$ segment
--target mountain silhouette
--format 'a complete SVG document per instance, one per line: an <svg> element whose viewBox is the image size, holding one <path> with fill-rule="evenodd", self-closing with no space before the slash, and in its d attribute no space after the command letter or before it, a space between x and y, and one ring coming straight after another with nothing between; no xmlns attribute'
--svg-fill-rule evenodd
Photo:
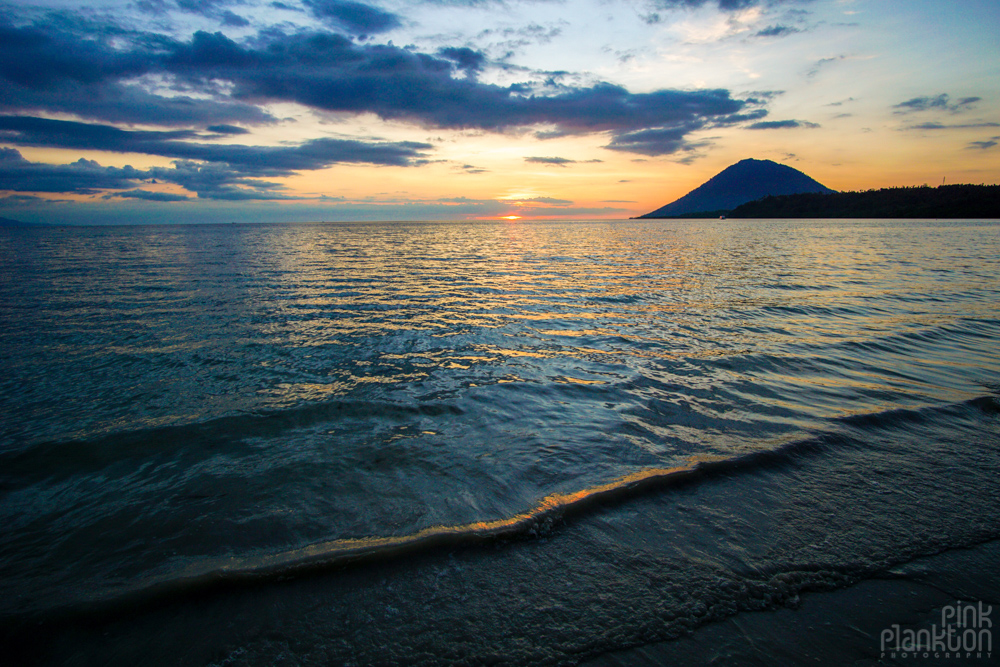
<svg viewBox="0 0 1000 667"><path fill-rule="evenodd" d="M725 213L742 204L769 196L808 193L831 193L835 192L796 169L767 160L744 159L722 171L702 185L675 201L639 218L681 217L693 214Z"/></svg>

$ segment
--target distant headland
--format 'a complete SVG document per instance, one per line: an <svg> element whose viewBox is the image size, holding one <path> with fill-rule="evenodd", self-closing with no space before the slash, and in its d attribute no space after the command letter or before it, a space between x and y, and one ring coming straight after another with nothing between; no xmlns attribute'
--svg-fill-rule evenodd
<svg viewBox="0 0 1000 667"><path fill-rule="evenodd" d="M51 226L47 223L24 222L19 220L4 217L0 217L0 227L30 227Z"/></svg>
<svg viewBox="0 0 1000 667"><path fill-rule="evenodd" d="M889 188L856 192L837 192L821 184L798 170L766 160L747 159L732 165L699 187L677 200L639 218L715 218L723 216L737 218L1000 218L1000 185L951 185Z"/></svg>

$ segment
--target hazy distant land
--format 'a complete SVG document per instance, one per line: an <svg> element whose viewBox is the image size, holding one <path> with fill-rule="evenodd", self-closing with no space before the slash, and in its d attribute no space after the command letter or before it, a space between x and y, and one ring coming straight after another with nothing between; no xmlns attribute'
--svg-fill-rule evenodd
<svg viewBox="0 0 1000 667"><path fill-rule="evenodd" d="M0 217L0 227L25 227L46 226L50 226L49 223L39 222L26 222L15 219Z"/></svg>

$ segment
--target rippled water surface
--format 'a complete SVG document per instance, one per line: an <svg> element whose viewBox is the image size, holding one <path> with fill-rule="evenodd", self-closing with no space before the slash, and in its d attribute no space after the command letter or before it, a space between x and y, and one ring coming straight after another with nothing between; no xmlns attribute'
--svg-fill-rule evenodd
<svg viewBox="0 0 1000 667"><path fill-rule="evenodd" d="M665 618L704 618L683 605L693 600L721 618L747 607L747 572L824 571L831 586L901 558L996 538L1000 350L1000 223L969 221L633 221L556 223L401 223L0 229L0 524L0 615L18 623L178 590L183 608L188 592L222 580L240 581L238 599L208 592L231 619L250 615L285 639L278 651L259 632L204 628L193 660L272 661L281 650L307 661L476 662L494 654L514 661L567 662L639 642L653 607L619 609L604 598L660 589L639 573L677 569L669 584L683 604L660 590L653 604ZM471 549L464 571L480 595L535 577L569 587L557 605L569 620L529 622L557 633L519 631L427 634L424 621L446 626L455 610L476 608L467 583L427 608L427 573L455 562L441 548ZM274 593L269 582L307 569L306 581L331 585L328 599L356 610L369 602L397 610L390 638L369 621L362 637L341 620L273 629L273 618L296 618L317 603L301 590ZM792 545L765 547L778 516L799 535L823 521L829 549L803 555ZM378 557L379 567L396 568L402 553L431 560L425 568L388 575L404 593L359 583L369 571L343 565ZM498 605L498 614L535 613L556 602L524 590ZM740 486L681 511L680 497L724 484ZM741 583L731 599L705 583L714 576ZM69 655L102 656L77 637ZM698 575L684 561L712 564L712 575ZM191 632L175 617L162 632ZM589 626L619 628L595 640ZM485 570L483 543L499 561ZM674 492L675 479L697 479ZM130 626L122 637L145 636Z"/></svg>

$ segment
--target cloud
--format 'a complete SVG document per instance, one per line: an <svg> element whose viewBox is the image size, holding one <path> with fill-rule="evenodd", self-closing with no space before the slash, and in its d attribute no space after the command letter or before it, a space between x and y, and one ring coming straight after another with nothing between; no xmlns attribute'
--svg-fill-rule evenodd
<svg viewBox="0 0 1000 667"><path fill-rule="evenodd" d="M53 17L50 24L15 27L9 24L0 24L0 76L5 81L32 89L41 89L66 81L89 83L111 79L133 77L146 73L149 68L148 59L139 51L117 52L106 43L110 35L94 35L89 39L83 39L69 31L58 27Z"/></svg>
<svg viewBox="0 0 1000 667"><path fill-rule="evenodd" d="M116 82L93 85L82 85L72 82L42 90L32 90L0 82L0 111L19 113L35 113L56 112L98 121L167 126L181 126L241 123L249 125L271 124L278 120L257 106L247 103L180 96L166 97L152 94L135 85L123 85Z"/></svg>
<svg viewBox="0 0 1000 667"><path fill-rule="evenodd" d="M572 205L574 202L571 200L567 200L548 197L532 197L534 198L529 198L513 200L509 200L509 203L512 203L517 206L526 206L531 207L537 204L560 207Z"/></svg>
<svg viewBox="0 0 1000 667"><path fill-rule="evenodd" d="M779 121L763 121L754 123L748 126L748 129L755 130L781 129L802 128L817 128L821 125L807 121L793 120L781 120Z"/></svg>
<svg viewBox="0 0 1000 667"><path fill-rule="evenodd" d="M488 170L481 168L475 166L470 164L465 164L454 167L454 169L470 174L475 174L488 173Z"/></svg>
<svg viewBox="0 0 1000 667"><path fill-rule="evenodd" d="M492 38L498 41L490 42L486 49L494 53L500 53L499 58L503 60L512 58L519 49L535 44L545 44L550 42L561 34L566 21L547 26L535 23L520 27L489 28L481 31L477 34L476 38L480 43Z"/></svg>
<svg viewBox="0 0 1000 667"><path fill-rule="evenodd" d="M988 122L965 124L944 124L937 122L927 122L909 126L902 129L909 130L941 130L962 129L983 128L1000 127L1000 123L992 122Z"/></svg>
<svg viewBox="0 0 1000 667"><path fill-rule="evenodd" d="M34 195L27 195L20 194L16 195L9 195L0 197L0 204L14 206L19 206L41 204L46 204L64 202L69 200L54 199L41 197Z"/></svg>
<svg viewBox="0 0 1000 667"><path fill-rule="evenodd" d="M894 113L901 114L934 110L944 110L956 113L969 109L983 98L974 96L961 98L956 102L951 102L949 94L941 94L934 96L915 97L893 106L893 108L899 110Z"/></svg>
<svg viewBox="0 0 1000 667"><path fill-rule="evenodd" d="M847 60L847 56L843 55L833 57L823 58L815 62L813 66L806 72L806 76L811 78L816 76L819 74L820 70L825 68L831 64L842 61Z"/></svg>
<svg viewBox="0 0 1000 667"><path fill-rule="evenodd" d="M122 198L135 199L160 202L170 202L189 201L192 199L184 195L163 192L151 191L138 189L108 194L104 196L105 199L114 198Z"/></svg>
<svg viewBox="0 0 1000 667"><path fill-rule="evenodd" d="M322 138L307 141L295 146L256 146L200 143L186 140L200 137L199 133L189 130L155 131L128 131L109 126L22 116L0 116L0 136L5 142L28 146L39 146L140 153L180 159L224 163L244 174L271 176L285 176L297 171L324 168L337 163L363 163L387 166L409 166L422 163L432 145L418 142L368 142L357 140Z"/></svg>
<svg viewBox="0 0 1000 667"><path fill-rule="evenodd" d="M446 47L438 50L438 55L456 63L459 69L463 70L469 73L475 73L481 71L486 61L485 55L478 51L464 47Z"/></svg>
<svg viewBox="0 0 1000 667"><path fill-rule="evenodd" d="M107 193L112 198L167 202L191 199L184 195L141 189L138 185L153 179L179 185L199 198L234 201L294 199L278 181L295 173L343 164L414 166L430 163L431 143L321 137L292 145L264 146L216 143L219 139L251 134L247 127L278 122L263 105L295 102L315 110L348 115L369 114L426 128L504 132L533 131L548 137L604 133L608 149L653 156L692 151L708 143L690 140L691 132L762 119L770 92L753 99L735 99L728 90L657 90L637 94L607 82L587 83L567 72L538 72L501 65L507 73L522 73L525 81L505 84L481 82L478 76L493 64L484 52L465 47L444 47L431 54L387 44L361 44L335 32L273 27L237 41L221 33L196 32L187 39L129 29L67 12L49 11L16 25L0 20L0 113L0 141L8 145L146 154L173 160L173 166L146 169L105 167L89 159L59 166L27 162L16 149L4 149L0 189L17 192ZM400 17L371 5L339 0L305 0L309 12L357 38L402 26ZM179 8L243 28L248 22L228 9L239 2L181 0ZM494 31L512 39L549 40L560 28L535 25ZM565 166L576 161L557 157L528 157L529 163ZM573 202L537 199L532 205L567 206ZM470 164L456 168L473 175L486 171ZM146 2L146 11L166 11L167 5ZM75 121L52 119L53 113L83 118ZM115 125L157 127L161 129L124 129Z"/></svg>
<svg viewBox="0 0 1000 667"><path fill-rule="evenodd" d="M156 179L180 185L206 199L236 200L257 199L285 199L290 198L275 191L280 185L247 178L224 165L202 165L181 160L172 168L153 168L144 171L128 166L123 168L105 167L92 160L81 159L68 165L53 165L29 162L16 149L0 148L0 190L84 194L95 194L108 190L126 190L110 196L161 201L179 201L189 199L185 196L131 189L138 183Z"/></svg>
<svg viewBox="0 0 1000 667"><path fill-rule="evenodd" d="M1000 136L995 136L987 140L970 142L966 147L967 149L982 150L986 150L994 147L998 145L998 141L1000 141Z"/></svg>
<svg viewBox="0 0 1000 667"><path fill-rule="evenodd" d="M367 4L345 0L303 0L303 4L308 8L315 17L345 30L351 34L365 36L389 31L402 25L400 18L396 15Z"/></svg>
<svg viewBox="0 0 1000 667"><path fill-rule="evenodd" d="M219 125L214 125L207 127L208 131L219 134L235 135L246 134L250 132L244 128L226 124L221 124Z"/></svg>
<svg viewBox="0 0 1000 667"><path fill-rule="evenodd" d="M105 167L91 160L82 159L67 165L52 165L27 161L16 149L0 147L0 189L17 192L51 192L85 194L92 194L108 189L119 189L133 187L136 182L150 178L149 173L140 171L130 167L121 168Z"/></svg>
<svg viewBox="0 0 1000 667"><path fill-rule="evenodd" d="M6 141L26 145L60 145L50 137L56 135L69 139L61 142L69 147L103 150L120 150L126 145L136 152L179 157L172 168L154 167L142 172L133 168L103 167L94 161L82 159L68 165L51 165L27 162L16 149L0 148L0 190L92 194L103 190L133 188L137 182L155 179L180 185L203 199L230 200L294 199L282 192L284 186L260 178L289 176L299 170L322 168L335 163L368 163L404 166L420 156L429 145L404 142L374 144L351 140L315 139L293 147L217 146L158 139L156 135L171 135L177 132L128 132L113 128L44 119L15 119L0 116L0 128L11 125L10 120L41 121L42 132L18 134L2 133Z"/></svg>
<svg viewBox="0 0 1000 667"><path fill-rule="evenodd" d="M184 160L176 161L173 168L152 168L149 173L157 179L180 185L186 189L197 194L200 199L231 201L262 200L277 200L300 199L280 192L285 188L280 184L246 177L239 171L223 164L205 164Z"/></svg>
<svg viewBox="0 0 1000 667"><path fill-rule="evenodd" d="M23 113L41 111L67 113L86 118L115 122L144 123L175 126L179 125L238 122L248 124L274 123L275 118L255 105L228 99L209 99L178 95L167 97L150 93L134 82L162 70L162 57L176 43L160 35L126 32L111 26L79 26L73 17L52 13L43 21L20 27L0 23L0 111ZM128 48L115 47L116 40L127 42Z"/></svg>
<svg viewBox="0 0 1000 667"><path fill-rule="evenodd" d="M760 4L764 4L764 0L652 0L651 5L656 8L666 10L674 9L697 8L709 3L717 5L720 10L727 11L736 11L744 9Z"/></svg>
<svg viewBox="0 0 1000 667"><path fill-rule="evenodd" d="M635 153L652 156L666 155L684 151L690 152L706 145L706 142L691 142L686 138L689 133L701 128L703 124L696 122L672 128L650 129L624 133L615 136L605 148L612 150Z"/></svg>
<svg viewBox="0 0 1000 667"><path fill-rule="evenodd" d="M222 13L221 17L223 25L231 27L245 27L250 25L250 22L245 18L227 10Z"/></svg>
<svg viewBox="0 0 1000 667"><path fill-rule="evenodd" d="M543 164L563 167L568 164L572 164L577 161L559 157L526 157L524 161L531 163Z"/></svg>
<svg viewBox="0 0 1000 667"><path fill-rule="evenodd" d="M946 108L948 103L949 96L946 94L942 94L935 97L917 97L895 105L893 108L904 110L901 113L912 111L923 111L936 108Z"/></svg>
<svg viewBox="0 0 1000 667"><path fill-rule="evenodd" d="M800 29L789 26L779 25L773 25L758 31L754 36L761 37L775 37L784 36L796 33L802 32Z"/></svg>
<svg viewBox="0 0 1000 667"><path fill-rule="evenodd" d="M176 0L177 5L181 10L192 13L210 16L219 11L220 7L228 6L237 3L232 0Z"/></svg>
<svg viewBox="0 0 1000 667"><path fill-rule="evenodd" d="M473 129L502 132L543 126L546 137L610 132L614 150L662 151L672 144L649 136L640 141L633 132L646 131L675 136L679 128L696 129L740 122L740 114L764 114L765 99L734 99L727 90L659 90L637 94L605 81L589 85L565 83L566 73L524 72L528 81L506 85L478 82L476 74L489 64L484 53L466 48L443 48L433 55L387 44L357 44L343 35L319 31L286 33L275 27L238 42L220 33L197 32L184 42L162 34L131 32L107 25L73 23L66 15L48 15L27 27L0 26L0 110L20 116L66 113L96 121L176 127L236 127L278 122L262 105L289 102L327 112L375 115L383 119L445 129ZM197 136L146 138L132 134L109 138L92 148L141 152L174 158L250 164L250 147L215 147L190 141ZM367 32L389 28L398 18L368 5L332 0L309 0L309 10ZM415 164L424 145L367 145L367 156L333 157L315 162L359 161L380 164ZM334 146L329 142L291 149L259 148L264 163L297 156L300 162L285 169L316 168L302 163L306 156ZM153 82L184 94L167 96L151 93L144 87ZM38 138L32 145L84 146L65 137L50 145ZM363 153L361 142L354 146L338 145L341 152ZM229 3L212 3L204 11L216 12ZM113 145L127 139L128 146Z"/></svg>
<svg viewBox="0 0 1000 667"><path fill-rule="evenodd" d="M551 75L545 81L501 86L453 76L459 64L448 58L439 58L389 45L358 45L340 36L321 33L267 34L255 46L240 45L221 34L196 33L189 43L178 45L166 59L168 69L194 86L214 86L219 81L230 82L234 99L256 103L294 102L325 111L360 114L372 113L383 119L410 122L426 127L498 131L544 125L560 136L609 131L618 135L636 130L740 122L736 114L749 109L754 102L732 98L728 90L662 90L646 93L631 93L621 86L602 82L587 86L559 84ZM627 140L614 142L620 151L628 144Z"/></svg>

